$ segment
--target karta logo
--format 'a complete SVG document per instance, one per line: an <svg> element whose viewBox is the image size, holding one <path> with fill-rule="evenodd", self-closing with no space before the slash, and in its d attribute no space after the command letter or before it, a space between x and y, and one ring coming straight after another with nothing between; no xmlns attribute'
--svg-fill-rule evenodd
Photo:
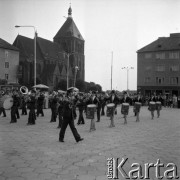
<svg viewBox="0 0 180 180"><path fill-rule="evenodd" d="M119 158L115 159L116 158L108 158L107 161L108 170L107 175L108 179L119 179L119 175L126 179L150 179L150 175L149 174L150 168L154 168L155 173L155 177L158 179L164 179L162 178L169 179L179 179L178 173L177 170L177 166L173 163L169 163L166 165L160 162L160 159L157 159L157 161L154 165L154 163L146 163L142 165L138 163L132 163L131 168L129 172L125 171L125 170L123 167L128 160L128 158L122 158L120 162ZM161 174L162 169L160 168L163 168L164 172L165 173Z"/></svg>

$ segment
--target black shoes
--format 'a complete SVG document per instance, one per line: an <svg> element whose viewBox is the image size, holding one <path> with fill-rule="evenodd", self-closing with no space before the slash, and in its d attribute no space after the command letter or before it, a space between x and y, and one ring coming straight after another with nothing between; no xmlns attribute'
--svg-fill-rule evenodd
<svg viewBox="0 0 180 180"><path fill-rule="evenodd" d="M78 143L80 141L85 140L82 138L78 139L76 142ZM59 138L59 142L64 142L64 140L60 139Z"/></svg>
<svg viewBox="0 0 180 180"><path fill-rule="evenodd" d="M85 140L82 138L81 137L78 141L77 139L77 143L80 141Z"/></svg>

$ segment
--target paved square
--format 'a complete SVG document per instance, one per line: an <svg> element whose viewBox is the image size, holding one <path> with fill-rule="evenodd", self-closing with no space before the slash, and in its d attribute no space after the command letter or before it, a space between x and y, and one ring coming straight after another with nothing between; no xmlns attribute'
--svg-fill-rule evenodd
<svg viewBox="0 0 180 180"><path fill-rule="evenodd" d="M33 180L44 180L48 179L55 180L57 179L62 180L104 180L108 179L106 175L107 171L107 158L115 157L124 158L128 158L128 162L124 165L124 169L128 172L131 167L131 164L136 162L142 165L146 163L156 163L159 158L163 164L173 163L177 165L178 173L180 173L180 110L176 109L164 108L161 112L161 117L152 119L151 121L150 114L146 107L142 107L140 117L140 122L136 123L131 107L128 119L128 124L124 126L122 116L120 113L120 107L118 107L118 114L115 118L115 128L109 128L109 118L105 116L101 116L101 121L96 124L96 131L92 132L89 132L90 120L85 119L85 125L76 126L77 130L84 139L82 142L76 143L71 131L68 126L65 136L65 143L58 143L59 129L56 128L59 122L53 123L49 123L51 113L49 109L45 110L45 117L39 117L36 121L36 125L30 126L26 126L28 116L21 116L16 124L10 124L10 113L8 110L6 118L0 117L0 180L24 180L28 179ZM153 168L150 172L150 179L155 179L155 172ZM121 175L119 175L119 179L123 179ZM77 118L74 123L77 124Z"/></svg>

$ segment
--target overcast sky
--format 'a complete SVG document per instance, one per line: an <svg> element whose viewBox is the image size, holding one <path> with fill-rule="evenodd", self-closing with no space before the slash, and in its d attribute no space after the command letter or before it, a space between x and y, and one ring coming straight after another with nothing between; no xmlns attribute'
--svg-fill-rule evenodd
<svg viewBox="0 0 180 180"><path fill-rule="evenodd" d="M137 56L136 51L160 37L164 36L168 37L170 33L175 33L180 32L180 0L71 0L72 12L72 16L85 41L85 80L89 82L91 81L100 84L104 90L110 89L112 51L113 51L113 89L124 90L127 88L127 71L120 68L125 67L134 67L134 70L130 70L129 75L129 89L135 90L137 85ZM0 37L10 43L12 44L18 34L32 38L35 35L33 29L29 28L14 28L15 25L32 25L36 27L38 34L38 36L52 41L57 32L66 20L63 16L67 16L70 0L0 0Z"/></svg>

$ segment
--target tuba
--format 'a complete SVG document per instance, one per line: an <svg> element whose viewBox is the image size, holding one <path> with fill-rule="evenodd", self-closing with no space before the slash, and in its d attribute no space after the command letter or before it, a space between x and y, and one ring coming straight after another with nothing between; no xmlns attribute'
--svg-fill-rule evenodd
<svg viewBox="0 0 180 180"><path fill-rule="evenodd" d="M26 86L22 86L20 89L20 92L25 95L26 94L28 94L28 88Z"/></svg>
<svg viewBox="0 0 180 180"><path fill-rule="evenodd" d="M0 94L3 95L5 94L4 90L0 90Z"/></svg>

